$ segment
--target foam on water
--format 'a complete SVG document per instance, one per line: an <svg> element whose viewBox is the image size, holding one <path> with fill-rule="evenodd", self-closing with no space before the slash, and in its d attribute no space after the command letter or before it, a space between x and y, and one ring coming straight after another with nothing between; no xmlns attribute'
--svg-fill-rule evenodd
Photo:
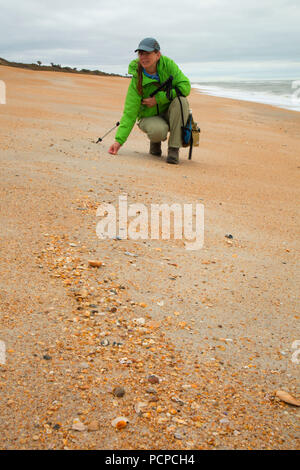
<svg viewBox="0 0 300 470"><path fill-rule="evenodd" d="M300 112L300 80L244 80L246 81L208 82L202 82L192 83L192 87L198 90L202 93L215 96L224 97L267 104L286 109L288 109Z"/></svg>

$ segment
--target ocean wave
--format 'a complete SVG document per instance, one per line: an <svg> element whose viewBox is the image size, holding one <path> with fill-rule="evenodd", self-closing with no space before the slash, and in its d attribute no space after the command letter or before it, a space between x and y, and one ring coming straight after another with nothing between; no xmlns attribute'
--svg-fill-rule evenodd
<svg viewBox="0 0 300 470"><path fill-rule="evenodd" d="M300 80L296 81L288 80L269 80L265 81L245 80L246 81L219 82L202 82L192 83L192 87L204 94L234 99L254 102L266 104L281 108L292 110L300 112Z"/></svg>

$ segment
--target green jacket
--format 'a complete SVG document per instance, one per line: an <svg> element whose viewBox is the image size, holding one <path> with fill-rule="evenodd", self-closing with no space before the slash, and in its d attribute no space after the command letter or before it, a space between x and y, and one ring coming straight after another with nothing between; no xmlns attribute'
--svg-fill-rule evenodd
<svg viewBox="0 0 300 470"><path fill-rule="evenodd" d="M150 108L141 104L142 99L149 97L152 92L156 90L158 86L158 82L144 75L142 84L143 90L143 97L139 94L137 89L138 79L138 59L134 59L129 65L128 72L132 77L128 90L125 102L123 114L115 138L116 141L123 145L127 139L137 119L139 120L144 117L148 117L162 114L166 112L170 104L165 92L161 91L156 94L157 105ZM180 90L183 96L188 96L191 89L190 81L182 72L173 60L165 56L161 56L157 64L157 71L161 83L168 79L171 74L173 77L172 99L176 97L175 85Z"/></svg>

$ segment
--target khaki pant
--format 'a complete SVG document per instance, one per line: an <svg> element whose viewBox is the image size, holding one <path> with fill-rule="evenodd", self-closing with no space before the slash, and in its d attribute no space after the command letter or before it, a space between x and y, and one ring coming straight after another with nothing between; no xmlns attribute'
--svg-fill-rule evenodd
<svg viewBox="0 0 300 470"><path fill-rule="evenodd" d="M141 130L146 133L151 142L158 142L165 141L169 131L170 133L168 144L169 147L178 148L182 147L182 139L181 135L182 119L181 109L179 99L175 98L171 103L166 113L158 116L148 117L143 118L139 121L138 125ZM189 107L188 100L184 97L180 97L182 105L184 120L184 124L186 123L189 112Z"/></svg>

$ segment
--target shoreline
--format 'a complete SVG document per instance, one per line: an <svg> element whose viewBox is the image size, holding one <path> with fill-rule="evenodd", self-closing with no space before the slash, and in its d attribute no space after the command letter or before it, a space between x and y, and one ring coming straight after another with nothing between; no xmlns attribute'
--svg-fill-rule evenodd
<svg viewBox="0 0 300 470"><path fill-rule="evenodd" d="M3 207L1 225L2 258L0 268L0 340L6 344L6 363L1 365L0 443L2 449L132 449L137 450L298 449L296 431L300 409L278 400L275 391L284 390L299 398L299 364L293 361L298 333L299 313L297 297L299 172L300 165L300 114L267 105L202 95L193 90L189 98L194 117L201 129L200 146L194 149L192 160L187 160L188 150L182 148L178 167L165 164L167 143L163 142L163 158L148 155L149 144L136 125L117 156L108 155L113 133L98 145L92 143L120 119L128 84L123 78L42 72L0 66L0 79L6 82L7 105L0 105L0 195ZM99 240L96 233L98 206L104 203L117 204L119 195L126 193L129 203L183 203L200 202L205 206L204 248L190 252L186 251L182 240ZM118 415L130 420L121 431L110 424ZM123 387L126 393L118 397L114 393L115 387ZM100 267L91 267L90 260L98 261Z"/></svg>
<svg viewBox="0 0 300 470"><path fill-rule="evenodd" d="M44 71L87 75L106 76L124 78L131 78L126 75L123 75L95 70L83 69L79 70L75 67L63 66L54 64L50 66L36 63L28 64L30 63L12 62L0 57L0 66L16 68L35 71L39 72ZM218 92L206 91L201 88L201 82L192 81L191 85L198 93L221 98L231 99L237 101L242 101L251 102L259 104L263 104L277 108L284 109L291 111L300 112L300 106L297 108L293 108L292 105L282 105L266 101L268 99L266 98L262 100L256 99L238 97L232 96L232 93L225 90ZM274 80L270 79L265 80L255 79L245 79L241 80L226 80L227 83L244 83L251 82L249 83L266 82L281 82L287 80L278 79ZM207 84L209 83L214 86L223 81L215 80L209 81L202 81Z"/></svg>
<svg viewBox="0 0 300 470"><path fill-rule="evenodd" d="M33 71L38 72L57 72L66 74L87 75L92 75L100 77L106 77L131 78L127 76L113 73L103 72L99 70L85 70L87 69L78 70L72 67L56 65L50 66L46 65L30 64L11 62L0 57L0 67L7 67ZM273 103L254 99L230 96L226 96L226 91L216 94L214 92L206 91L201 88L201 82L191 82L191 87L200 94L220 98L228 99L236 101L242 101L270 106L275 108L284 109L289 111L300 112L300 107L296 109L286 105L280 105ZM246 81L244 82L271 81L275 81L273 80L248 80L233 80L232 83L241 82ZM204 83L218 84L218 81L209 81ZM283 81L281 80L274 80L277 81Z"/></svg>

